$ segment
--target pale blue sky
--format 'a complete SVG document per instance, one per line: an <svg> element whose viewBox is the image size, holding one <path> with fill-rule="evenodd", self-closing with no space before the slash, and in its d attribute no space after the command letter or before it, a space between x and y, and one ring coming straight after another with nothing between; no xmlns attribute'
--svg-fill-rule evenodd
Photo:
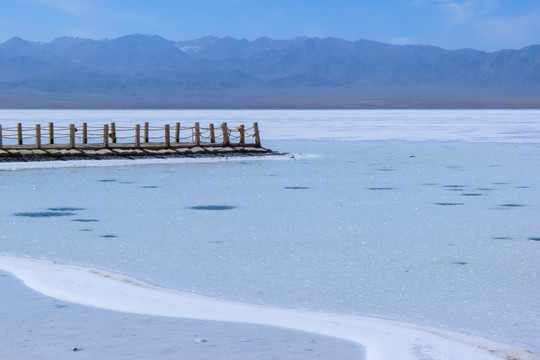
<svg viewBox="0 0 540 360"><path fill-rule="evenodd" d="M222 37L227 35L251 40L265 35L275 39L289 39L297 36L324 37L338 37L350 40L366 39L398 44L428 44L450 49L470 47L490 51L506 48L519 48L533 44L540 44L540 0L316 0L0 0L0 43L14 36L35 41L48 41L61 36L75 36L94 39L111 38L133 33L156 34L172 40L188 40L210 35Z"/></svg>

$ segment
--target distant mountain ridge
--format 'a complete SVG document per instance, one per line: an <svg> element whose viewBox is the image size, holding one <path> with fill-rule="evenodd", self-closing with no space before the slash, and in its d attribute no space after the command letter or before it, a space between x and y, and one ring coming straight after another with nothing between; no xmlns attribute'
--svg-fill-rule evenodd
<svg viewBox="0 0 540 360"><path fill-rule="evenodd" d="M62 37L47 43L27 41L16 37L0 44L0 107L45 105L74 107L81 106L96 107L105 99L104 107L124 106L213 107L281 107L310 107L392 107L396 104L424 107L448 104L457 107L470 95L474 95L478 106L495 104L499 101L516 99L516 106L538 106L535 97L540 94L540 45L533 45L517 50L503 50L490 53L471 49L448 50L428 45L393 45L365 40L349 41L336 38L313 38L299 37L289 40L274 40L266 37L250 41L243 39L208 37L186 41L171 41L155 35L134 34L112 39L95 40Z"/></svg>

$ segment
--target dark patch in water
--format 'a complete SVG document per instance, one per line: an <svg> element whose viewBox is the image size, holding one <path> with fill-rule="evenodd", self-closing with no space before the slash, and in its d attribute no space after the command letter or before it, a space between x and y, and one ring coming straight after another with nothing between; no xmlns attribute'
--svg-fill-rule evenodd
<svg viewBox="0 0 540 360"><path fill-rule="evenodd" d="M97 222L100 220L94 219L74 219L70 221L77 222L81 222L86 223L93 222Z"/></svg>
<svg viewBox="0 0 540 360"><path fill-rule="evenodd" d="M119 180L113 179L102 179L100 180L96 180L99 182L105 182L103 183L112 182L116 182Z"/></svg>
<svg viewBox="0 0 540 360"><path fill-rule="evenodd" d="M461 194L461 196L473 197L478 196L482 196L482 194L478 193L463 193L465 194Z"/></svg>
<svg viewBox="0 0 540 360"><path fill-rule="evenodd" d="M528 240L535 241L540 241L540 237L529 237Z"/></svg>
<svg viewBox="0 0 540 360"><path fill-rule="evenodd" d="M531 187L529 186L517 186L514 188L523 189L528 189Z"/></svg>
<svg viewBox="0 0 540 360"><path fill-rule="evenodd" d="M519 204L515 204L509 203L511 204L503 204L499 205L502 207L513 208L521 207L525 207L527 205Z"/></svg>
<svg viewBox="0 0 540 360"><path fill-rule="evenodd" d="M392 168L391 168L382 168L377 171L387 172L394 171L396 170Z"/></svg>
<svg viewBox="0 0 540 360"><path fill-rule="evenodd" d="M497 237L493 237L494 240L512 240L512 238L507 236L501 236Z"/></svg>
<svg viewBox="0 0 540 360"><path fill-rule="evenodd" d="M381 190L393 190L396 188L390 187L375 187L373 188L367 188L370 190L376 190L374 191Z"/></svg>
<svg viewBox="0 0 540 360"><path fill-rule="evenodd" d="M310 189L310 187L300 186L287 186L289 187L284 187L284 189L303 190L308 189Z"/></svg>
<svg viewBox="0 0 540 360"><path fill-rule="evenodd" d="M447 165L447 168L454 169L459 169L459 167L457 166L453 166L449 165L448 167Z"/></svg>
<svg viewBox="0 0 540 360"><path fill-rule="evenodd" d="M203 205L199 206L196 206L190 207L190 209L195 210L205 210L218 211L235 209L238 206L224 205Z"/></svg>
<svg viewBox="0 0 540 360"><path fill-rule="evenodd" d="M481 191L492 191L495 189L489 188L478 188L474 190Z"/></svg>
<svg viewBox="0 0 540 360"><path fill-rule="evenodd" d="M469 263L463 261L459 261L457 262L452 262L452 264L461 265L465 265Z"/></svg>
<svg viewBox="0 0 540 360"><path fill-rule="evenodd" d="M105 234L107 235L102 235L99 237L104 238L117 238L118 236L110 234Z"/></svg>
<svg viewBox="0 0 540 360"><path fill-rule="evenodd" d="M465 189L459 188L449 188L446 190L451 191L460 192L465 191Z"/></svg>
<svg viewBox="0 0 540 360"><path fill-rule="evenodd" d="M494 185L507 185L510 183L504 182L498 182L494 183Z"/></svg>
<svg viewBox="0 0 540 360"><path fill-rule="evenodd" d="M211 243L218 244L224 243L224 241L216 240L218 241L211 241Z"/></svg>
<svg viewBox="0 0 540 360"><path fill-rule="evenodd" d="M69 207L61 207L57 208L48 208L48 210L53 211L79 211L86 210L85 208Z"/></svg>
<svg viewBox="0 0 540 360"><path fill-rule="evenodd" d="M147 186L141 186L141 188L151 189L158 188L159 188L159 186L151 185Z"/></svg>
<svg viewBox="0 0 540 360"><path fill-rule="evenodd" d="M75 213L64 211L49 211L45 212L29 212L17 213L13 214L16 216L27 217L39 218L44 217L55 217L68 216L72 216L76 215Z"/></svg>
<svg viewBox="0 0 540 360"><path fill-rule="evenodd" d="M424 183L421 185L426 186L435 186L439 184L435 183Z"/></svg>
<svg viewBox="0 0 540 360"><path fill-rule="evenodd" d="M443 206L457 206L464 205L464 203L458 203L442 202L438 202L435 204Z"/></svg>
<svg viewBox="0 0 540 360"><path fill-rule="evenodd" d="M53 305L57 308L65 308L69 307L67 305L59 304L57 304Z"/></svg>
<svg viewBox="0 0 540 360"><path fill-rule="evenodd" d="M78 231L89 232L94 231L94 229L81 229Z"/></svg>
<svg viewBox="0 0 540 360"><path fill-rule="evenodd" d="M121 184L134 184L134 182L127 181L124 181L120 182L117 183Z"/></svg>
<svg viewBox="0 0 540 360"><path fill-rule="evenodd" d="M445 188L464 188L467 186L463 185L444 185Z"/></svg>

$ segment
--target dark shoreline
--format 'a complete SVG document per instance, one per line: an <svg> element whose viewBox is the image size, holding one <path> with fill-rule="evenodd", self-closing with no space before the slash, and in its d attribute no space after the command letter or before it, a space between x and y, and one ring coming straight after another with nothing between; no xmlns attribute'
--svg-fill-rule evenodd
<svg viewBox="0 0 540 360"><path fill-rule="evenodd" d="M170 149L162 149L158 150L146 149L101 149L97 150L65 149L51 150L35 149L13 150L0 149L0 163L25 162L61 161L78 160L108 160L121 159L125 160L148 159L187 158L206 158L249 157L257 157L271 155L284 155L265 148L257 147L208 147L198 146L192 148Z"/></svg>

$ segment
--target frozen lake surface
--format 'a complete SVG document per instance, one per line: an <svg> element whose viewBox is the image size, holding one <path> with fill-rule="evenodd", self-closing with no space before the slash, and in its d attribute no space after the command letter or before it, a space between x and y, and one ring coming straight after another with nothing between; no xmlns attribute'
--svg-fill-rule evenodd
<svg viewBox="0 0 540 360"><path fill-rule="evenodd" d="M49 122L141 122L164 123L185 122L245 124L258 120L264 147L295 154L295 159L176 163L106 167L64 168L9 171L11 165L0 165L0 183L4 192L0 213L0 254L48 259L64 263L108 269L167 287L235 301L279 307L379 317L467 333L516 344L540 354L540 290L538 256L540 252L540 111L397 111L8 111L0 111L1 124Z"/></svg>

